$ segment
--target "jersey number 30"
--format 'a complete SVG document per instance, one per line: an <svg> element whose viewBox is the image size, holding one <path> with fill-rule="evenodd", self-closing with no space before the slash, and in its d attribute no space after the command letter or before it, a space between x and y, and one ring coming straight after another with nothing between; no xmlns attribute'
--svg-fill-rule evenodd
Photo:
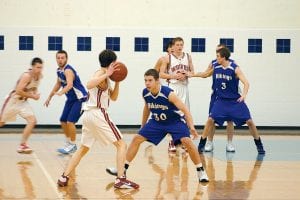
<svg viewBox="0 0 300 200"><path fill-rule="evenodd" d="M157 113L154 113L154 117L156 121L158 121L162 120L163 121L167 119L167 117L165 113L162 113L158 115Z"/></svg>

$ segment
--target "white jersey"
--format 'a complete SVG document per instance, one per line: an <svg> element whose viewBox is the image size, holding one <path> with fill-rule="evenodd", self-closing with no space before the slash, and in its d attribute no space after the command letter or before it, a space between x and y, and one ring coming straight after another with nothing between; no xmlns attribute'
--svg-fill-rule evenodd
<svg viewBox="0 0 300 200"><path fill-rule="evenodd" d="M42 77L42 75L39 75L41 76L37 78L39 79L35 79L32 77L30 82L28 83L24 89L25 92L36 92L38 87L40 83L40 81ZM26 100L26 98L16 94L16 88L20 80L20 78L17 82L15 87L11 93L12 98L17 98L21 100ZM30 73L30 69L29 71L23 72L26 73Z"/></svg>
<svg viewBox="0 0 300 200"><path fill-rule="evenodd" d="M187 53L183 53L182 57L180 58L179 58L172 54L170 54L169 59L168 75L169 74L175 74L179 73L183 71L187 72L191 71L189 64L189 57ZM181 81L175 79L171 79L170 82L171 83L179 83L187 85L188 83L188 79L186 78L185 80Z"/></svg>
<svg viewBox="0 0 300 200"><path fill-rule="evenodd" d="M16 94L16 88L20 80L19 78L15 87L6 98L3 104L0 115L0 122L5 122L16 121L17 114L18 116L19 114L22 118L26 119L25 118L30 116L34 116L34 113L32 108L29 104L26 97L22 97L22 96ZM41 74L36 80L32 77L31 81L28 83L24 89L24 91L28 92L33 91L31 92L36 92L41 80L42 76ZM29 71L23 73L30 73L30 69Z"/></svg>
<svg viewBox="0 0 300 200"><path fill-rule="evenodd" d="M103 89L99 87L95 87L88 90L88 99L86 103L85 101L84 108L84 112L82 116L82 131L81 144L87 147L91 148L95 141L98 141L102 145L106 145L115 142L119 140L123 137L121 133L117 127L110 118L107 111L109 106L110 98L110 87L109 80L107 80L107 88Z"/></svg>
<svg viewBox="0 0 300 200"><path fill-rule="evenodd" d="M105 89L102 89L98 87L94 87L94 88L88 90L88 99L84 106L84 110L87 110L95 108L102 108L107 110L109 106L110 100L110 92L109 87L110 89L109 82L107 79L108 85L109 86Z"/></svg>

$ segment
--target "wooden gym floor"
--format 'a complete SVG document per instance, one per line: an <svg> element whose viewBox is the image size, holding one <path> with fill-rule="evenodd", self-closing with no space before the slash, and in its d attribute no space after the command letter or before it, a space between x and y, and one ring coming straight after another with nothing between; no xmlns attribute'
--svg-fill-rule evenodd
<svg viewBox="0 0 300 200"><path fill-rule="evenodd" d="M206 184L198 183L195 167L189 158L183 155L181 151L176 155L169 156L167 152L167 139L157 146L153 146L149 143L144 143L128 171L128 178L140 184L140 190L117 190L113 188L114 177L105 172L105 168L109 166L115 166L115 150L113 146L102 147L96 143L89 153L84 157L71 178L69 186L64 188L57 187L56 182L71 157L67 155L59 155L55 149L61 147L64 139L62 134L33 134L28 144L35 150L32 154L17 154L16 149L21 135L14 133L0 133L0 199L136 199L258 199L283 200L300 199L299 191L300 179L300 134L288 135L284 132L279 135L263 135L262 137L267 154L263 156L258 156L252 137L247 134L234 136L234 142L236 149L236 153L225 153L226 135L215 135L215 148L213 153L205 153L201 156L206 167L210 182ZM129 144L133 134L124 134L125 141ZM80 135L78 134L77 138L79 145ZM194 144L198 145L199 138Z"/></svg>

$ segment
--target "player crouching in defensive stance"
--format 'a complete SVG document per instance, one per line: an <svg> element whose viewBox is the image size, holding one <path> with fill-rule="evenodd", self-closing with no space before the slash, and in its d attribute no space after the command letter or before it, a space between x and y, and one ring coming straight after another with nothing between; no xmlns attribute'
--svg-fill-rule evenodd
<svg viewBox="0 0 300 200"><path fill-rule="evenodd" d="M31 153L33 150L28 146L27 142L37 121L34 112L32 108L27 100L30 98L35 100L39 100L40 96L38 89L39 84L42 77L43 63L41 58L36 57L32 59L32 60L30 69L22 74L18 80L14 89L8 96L4 102L3 106L1 110L0 119L0 127L2 127L6 122L15 121L17 115L21 116L22 118L26 120L27 124L24 128L21 141L19 146L17 150L18 153Z"/></svg>
<svg viewBox="0 0 300 200"><path fill-rule="evenodd" d="M126 179L123 166L124 164L126 152L126 143L123 141L121 132L110 119L107 112L109 105L109 99L116 101L119 91L119 82L115 82L113 90L110 86L109 77L113 72L117 70L115 63L117 56L112 50L103 50L99 55L99 60L101 67L88 82L87 87L89 94L88 100L84 106L84 110L82 122L83 126L82 129L81 146L79 150L77 150L71 159L65 171L58 180L58 185L62 187L67 186L70 174L76 167L79 163L81 159L88 151L94 143L96 141L103 145L111 143L117 147L117 160L116 162L118 171L114 186L116 188L122 189L139 188L139 185Z"/></svg>
<svg viewBox="0 0 300 200"><path fill-rule="evenodd" d="M128 168L130 163L136 155L140 146L144 141L148 141L156 145L158 145L163 138L169 133L175 141L180 140L187 150L191 159L196 166L199 182L208 182L208 177L202 164L196 147L193 143L190 137L190 133L196 138L198 135L194 126L193 120L191 115L184 103L176 96L172 89L169 88L160 84L158 72L154 69L150 69L145 72L144 77L146 87L143 91L143 97L145 102L143 111L141 128L138 134L135 135L127 151L125 166L125 172ZM110 173L112 168L107 168L107 172ZM152 114L150 119L148 120L150 113ZM182 111L183 115L180 114L179 110Z"/></svg>

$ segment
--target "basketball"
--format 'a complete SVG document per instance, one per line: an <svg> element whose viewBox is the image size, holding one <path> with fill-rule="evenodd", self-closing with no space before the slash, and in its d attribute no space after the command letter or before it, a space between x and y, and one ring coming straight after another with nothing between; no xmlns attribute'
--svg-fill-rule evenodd
<svg viewBox="0 0 300 200"><path fill-rule="evenodd" d="M120 62L116 62L116 65L118 70L113 73L109 78L113 81L118 82L122 81L126 78L128 71L126 66L124 66L126 65Z"/></svg>

